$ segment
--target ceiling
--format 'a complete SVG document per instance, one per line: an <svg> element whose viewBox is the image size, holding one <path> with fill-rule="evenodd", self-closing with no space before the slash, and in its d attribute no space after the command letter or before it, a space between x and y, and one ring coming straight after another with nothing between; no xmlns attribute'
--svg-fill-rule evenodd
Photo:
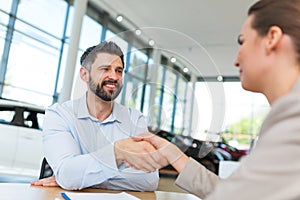
<svg viewBox="0 0 300 200"><path fill-rule="evenodd" d="M143 0L89 0L110 13L110 15L114 17L120 14L124 15L126 19L142 30L142 34L144 38L155 40L155 48L161 49L166 56L174 56L181 65L189 66L190 72L197 76L212 77L219 75L228 76L236 76L239 74L233 64L238 48L237 41L237 37L243 22L247 16L247 11L249 7L256 0L158 0L153 0L149 1Z"/></svg>

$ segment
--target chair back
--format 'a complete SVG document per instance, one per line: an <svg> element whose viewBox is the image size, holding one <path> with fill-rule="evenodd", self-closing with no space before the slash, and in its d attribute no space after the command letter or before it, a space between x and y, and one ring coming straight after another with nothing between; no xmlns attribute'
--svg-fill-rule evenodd
<svg viewBox="0 0 300 200"><path fill-rule="evenodd" d="M47 161L45 157L44 157L42 162L40 174L39 179L47 178L48 177L53 176L53 171Z"/></svg>

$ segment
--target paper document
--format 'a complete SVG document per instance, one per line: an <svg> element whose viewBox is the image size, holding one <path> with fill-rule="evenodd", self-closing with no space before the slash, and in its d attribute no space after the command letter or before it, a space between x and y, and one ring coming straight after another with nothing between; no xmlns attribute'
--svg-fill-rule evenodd
<svg viewBox="0 0 300 200"><path fill-rule="evenodd" d="M74 200L100 200L98 199L105 200L140 200L140 199L136 197L125 192L117 193L79 193L69 192L65 192L65 193L69 199Z"/></svg>

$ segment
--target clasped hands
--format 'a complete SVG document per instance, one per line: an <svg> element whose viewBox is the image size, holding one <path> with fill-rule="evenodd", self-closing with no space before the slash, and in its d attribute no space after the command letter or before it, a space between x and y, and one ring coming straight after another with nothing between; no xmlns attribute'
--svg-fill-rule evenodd
<svg viewBox="0 0 300 200"><path fill-rule="evenodd" d="M147 172L152 172L176 161L183 153L174 145L166 140L151 133L147 132L136 136L132 138L128 138L115 142L114 149L117 162L118 166L119 164L124 163L128 166L133 168Z"/></svg>

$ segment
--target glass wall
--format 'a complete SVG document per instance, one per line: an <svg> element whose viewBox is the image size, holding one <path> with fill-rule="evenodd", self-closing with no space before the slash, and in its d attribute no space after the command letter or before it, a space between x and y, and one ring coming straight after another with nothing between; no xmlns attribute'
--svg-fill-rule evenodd
<svg viewBox="0 0 300 200"><path fill-rule="evenodd" d="M1 62L1 74L3 83L1 86L1 97L23 101L41 105L50 105L53 101L53 95L56 91L56 85L59 66L61 58L63 43L65 23L68 11L68 5L65 1L57 0L49 1L27 0L22 0L17 4L18 0L13 2L10 19L4 26L10 27L6 33L6 39L5 48L2 48L2 58L6 58L5 62ZM14 32L9 32L9 30L14 30ZM8 17L6 13L6 18Z"/></svg>
<svg viewBox="0 0 300 200"><path fill-rule="evenodd" d="M14 0L8 0L1 2L0 7L0 8L2 11L1 12L9 13L11 8L12 2Z"/></svg>
<svg viewBox="0 0 300 200"><path fill-rule="evenodd" d="M163 62L167 64L158 66L157 75L157 82L153 85L156 89L154 101L154 105L151 105L151 126L155 128L160 129L171 132L177 134L187 134L188 128L188 124L185 123L185 119L187 118L187 104L186 100L187 96L187 89L188 81L184 77L179 71L175 70L177 68L170 64L169 64L165 58L162 58Z"/></svg>
<svg viewBox="0 0 300 200"><path fill-rule="evenodd" d="M218 113L224 115L223 127L219 134L231 145L241 149L249 149L256 139L263 121L269 111L270 107L266 99L262 94L249 92L243 89L240 82L227 82L221 83L219 82L215 84L223 84L225 94L224 99L220 99L225 105L225 113ZM196 83L196 94L201 98L197 98L197 108L199 117L197 130L193 130L193 136L197 138L202 138L201 135L209 131L213 117L212 114L219 114L212 111L220 106L220 105L213 104L211 92L208 87L207 83L203 82Z"/></svg>
<svg viewBox="0 0 300 200"><path fill-rule="evenodd" d="M5 36L6 38L7 29L6 25L8 24L9 17L8 13L9 13L11 8L12 0L9 0L1 2L0 7L0 56L2 55L3 55L4 46L5 42ZM2 58L0 57L0 63L2 62Z"/></svg>
<svg viewBox="0 0 300 200"><path fill-rule="evenodd" d="M186 114L187 110L186 111L187 90L188 85L187 80L186 80L180 76L178 76L178 81L177 92L176 92L174 110L173 128L173 132L177 133L178 134L182 134L187 131L188 126L184 123L185 119L186 118L187 118Z"/></svg>
<svg viewBox="0 0 300 200"><path fill-rule="evenodd" d="M4 47L4 42L5 38L6 28L0 25L0 55L3 55ZM1 12L0 14L0 19L1 20L5 17L2 18ZM0 57L0 63L2 63L2 57ZM2 64L0 67L0 72L2 71L1 68ZM2 85L2 81L1 80L0 85ZM1 21L0 22L1 23L2 23Z"/></svg>
<svg viewBox="0 0 300 200"><path fill-rule="evenodd" d="M175 100L176 102L176 95L175 97L176 89L175 87L176 83L176 75L173 70L172 72L170 69L166 69L166 75L164 83L162 84L163 86L163 95L162 108L161 119L163 119L164 123L161 124L160 128L164 130L173 132L172 127L172 120L168 120L168 119L172 119L173 115L173 105Z"/></svg>
<svg viewBox="0 0 300 200"><path fill-rule="evenodd" d="M79 49L84 50L90 47L98 44L101 40L103 28L103 26L89 16L85 15L83 19L82 25L80 38Z"/></svg>
<svg viewBox="0 0 300 200"><path fill-rule="evenodd" d="M145 77L147 73L148 67L148 62L149 56L140 50L135 48L136 47L131 47L131 50L129 56L130 56L128 66L125 80L126 88L126 97L124 105L132 107L142 111L144 109L142 108L144 101L143 103L144 89L146 83L145 81Z"/></svg>
<svg viewBox="0 0 300 200"><path fill-rule="evenodd" d="M158 130L161 126L161 124L165 124L165 119L163 113L162 115L163 109L162 105L164 89L163 85L165 80L165 73L166 71L164 66L160 65L157 70L157 79L156 83L154 83L153 82L152 87L155 87L155 94L154 103L150 108L151 111L150 116L150 123L153 128L158 128Z"/></svg>

